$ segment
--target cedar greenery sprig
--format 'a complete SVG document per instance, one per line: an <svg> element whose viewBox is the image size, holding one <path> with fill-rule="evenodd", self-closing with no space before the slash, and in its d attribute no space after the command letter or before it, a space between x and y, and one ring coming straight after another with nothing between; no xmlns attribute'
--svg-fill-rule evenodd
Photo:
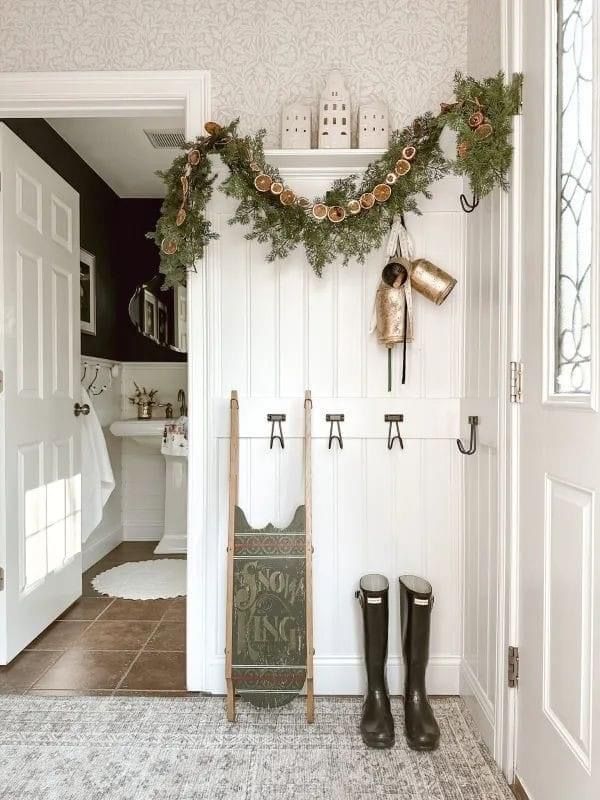
<svg viewBox="0 0 600 800"><path fill-rule="evenodd" d="M345 265L351 258L363 262L370 251L381 245L395 215L418 210L418 195L430 196L430 186L449 173L466 176L475 195L486 196L497 186L507 190L512 151L510 140L512 116L520 110L522 75L515 75L508 84L503 73L480 81L456 73L454 82L455 102L443 105L439 115L428 113L417 118L408 126L391 134L389 148L381 157L369 165L361 177L354 175L335 181L323 197L313 201L344 208L352 201L385 181L408 145L417 149L410 170L393 182L389 199L355 215L347 214L343 221L318 220L297 202L284 207L276 194L257 191L254 183L257 168L274 180L281 180L278 171L264 162L264 129L253 136L240 137L237 133L237 120L224 127L211 123L206 126L208 134L185 145L186 152L175 159L169 170L160 174L168 188L156 229L147 235L161 248L161 270L166 276L165 285L184 283L187 270L201 258L210 240L216 238L205 215L206 205L211 196L215 179L208 156L217 151L230 172L220 189L239 202L230 223L247 226L246 238L270 245L268 260L284 258L299 245L304 246L310 266L320 276L327 265L340 257ZM439 142L445 126L457 132L457 159L444 159Z"/></svg>

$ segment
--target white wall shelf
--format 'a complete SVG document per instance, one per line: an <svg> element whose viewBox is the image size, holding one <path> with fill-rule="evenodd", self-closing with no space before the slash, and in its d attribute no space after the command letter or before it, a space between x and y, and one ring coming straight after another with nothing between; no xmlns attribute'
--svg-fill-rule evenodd
<svg viewBox="0 0 600 800"><path fill-rule="evenodd" d="M268 163L280 169L307 170L313 170L320 173L324 170L329 173L333 169L342 171L346 174L356 171L364 171L369 164L383 155L386 150L380 149L267 149L265 153L265 158Z"/></svg>

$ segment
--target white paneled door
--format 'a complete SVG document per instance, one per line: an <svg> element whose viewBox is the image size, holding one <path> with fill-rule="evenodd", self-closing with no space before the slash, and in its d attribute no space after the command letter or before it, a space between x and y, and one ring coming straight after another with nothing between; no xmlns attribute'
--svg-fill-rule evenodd
<svg viewBox="0 0 600 800"><path fill-rule="evenodd" d="M79 324L79 199L76 192L4 125L0 123L0 366L4 383L0 396L0 561L5 585L0 593L0 663L5 665L81 594L80 479L80 419L74 416L74 405L81 398L78 368L80 357Z"/></svg>
<svg viewBox="0 0 600 800"><path fill-rule="evenodd" d="M524 399L521 410L520 565L519 618L520 672L518 702L517 774L532 800L596 800L600 795L600 651L598 640L600 613L600 516L598 505L600 486L600 416L598 406L598 247L600 226L598 212L598 69L597 60L598 4L591 0L531 0L522 4L524 68L522 190L523 201L522 356L524 363Z"/></svg>

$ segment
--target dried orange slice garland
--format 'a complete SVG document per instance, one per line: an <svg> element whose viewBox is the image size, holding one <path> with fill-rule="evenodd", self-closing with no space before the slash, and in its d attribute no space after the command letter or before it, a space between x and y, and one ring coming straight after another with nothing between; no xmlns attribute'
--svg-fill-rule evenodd
<svg viewBox="0 0 600 800"><path fill-rule="evenodd" d="M474 192L483 195L499 185L506 189L512 151L508 141L511 130L511 117L519 111L522 77L516 74L507 85L502 74L479 82L456 74L455 79L456 102L442 103L439 115L425 114L401 131L392 132L390 149L367 168L359 189L355 184L355 176L337 182L323 198L312 201L296 193L293 188L284 184L276 170L265 164L262 146L263 131L254 137L237 135L237 121L223 127L211 121L205 125L206 135L197 138L163 175L167 191L156 230L148 235L159 245L161 252L161 270L167 275L167 285L184 281L187 268L200 258L209 240L216 237L204 215L206 203L211 194L214 174L207 156L218 151L231 173L222 186L223 191L241 201L232 220L251 226L246 238L271 241L271 258L284 256L299 243L303 243L310 263L318 274L338 254L347 262L352 256L362 260L372 248L378 246L392 215L416 208L415 197L444 175L454 173L468 177ZM439 147L439 135L447 125L458 134L456 162L446 161ZM317 235L316 223L326 227Z"/></svg>
<svg viewBox="0 0 600 800"><path fill-rule="evenodd" d="M370 209L377 203L385 203L390 199L392 192L391 187L397 179L406 175L411 170L411 163L418 152L414 146L410 145L403 148L402 153L402 158L397 160L393 171L386 175L385 183L377 183L370 192L363 193L359 197L350 199L344 206L338 205L328 205L322 202L312 203L302 196L298 196L289 188L263 171L259 164L253 161L250 166L251 171L258 173L254 179L254 186L259 193L270 193L278 197L281 204L285 206L300 205L307 213L312 215L318 221L326 219L333 223L340 223L349 215L353 216Z"/></svg>

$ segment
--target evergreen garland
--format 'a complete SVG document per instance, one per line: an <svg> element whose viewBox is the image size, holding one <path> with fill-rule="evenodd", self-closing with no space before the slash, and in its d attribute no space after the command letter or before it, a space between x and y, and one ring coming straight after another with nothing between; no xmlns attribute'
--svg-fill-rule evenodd
<svg viewBox="0 0 600 800"><path fill-rule="evenodd" d="M166 184L167 192L155 231L148 234L161 249L161 270L166 276L165 285L184 283L187 270L201 258L210 240L217 237L205 216L206 205L211 195L215 178L208 155L218 151L230 174L220 189L240 201L230 224L240 223L249 228L245 238L270 244L269 260L283 258L302 243L313 271L320 276L325 267L340 256L346 265L351 258L363 262L368 253L381 245L395 216L410 211L418 212L417 195L431 196L429 189L432 183L449 174L466 175L474 193L482 198L498 186L507 190L513 148L509 141L513 117L520 109L522 75L515 75L507 85L503 73L480 81L456 73L455 78L455 102L443 105L438 116L428 113L416 118L407 128L391 133L389 149L380 158L369 165L361 177L351 176L335 181L325 196L314 201L346 209L349 203L384 182L408 147L416 149L408 172L394 180L389 198L355 214L347 214L341 223L316 219L310 211L314 203L282 205L278 195L257 191L255 180L258 170L276 181L280 181L279 171L264 163L264 129L253 136L237 136L237 120L224 127L207 122L207 135L185 145L185 150L161 176ZM442 131L446 126L458 133L457 159L450 161L444 158L439 142Z"/></svg>

